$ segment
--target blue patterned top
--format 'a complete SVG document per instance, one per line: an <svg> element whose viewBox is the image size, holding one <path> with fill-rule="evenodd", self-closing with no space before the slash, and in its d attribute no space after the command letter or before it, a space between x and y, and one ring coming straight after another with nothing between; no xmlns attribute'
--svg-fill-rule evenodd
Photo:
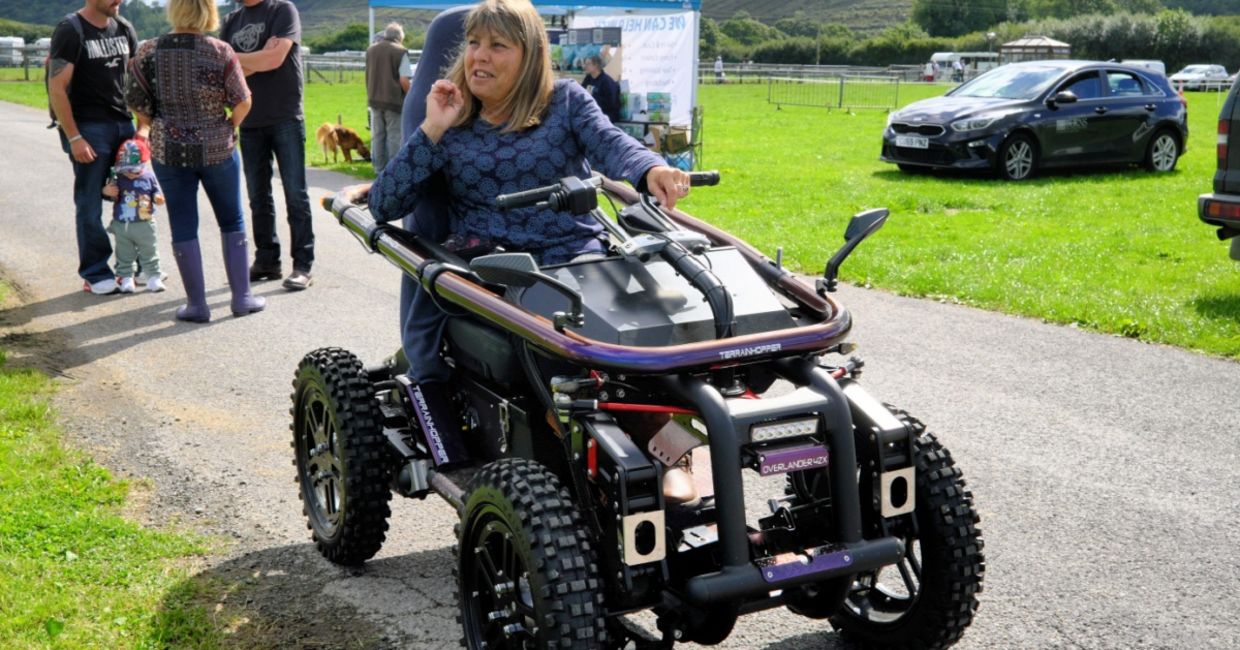
<svg viewBox="0 0 1240 650"><path fill-rule="evenodd" d="M450 231L455 238L476 239L503 246L509 251L528 251L546 265L565 262L582 252L598 250L602 228L589 214L579 216L534 207L502 211L494 205L498 195L554 184L565 177L589 178L591 166L609 178L624 179L637 186L651 167L664 164L662 159L611 123L585 89L573 80L560 80L555 83L552 101L540 124L517 133L500 133L500 128L480 119L448 130L436 145L418 128L399 152L378 175L371 188L369 202L372 215L379 222L397 221L411 212L421 192L432 187L427 181L438 171L443 171L450 200Z"/></svg>

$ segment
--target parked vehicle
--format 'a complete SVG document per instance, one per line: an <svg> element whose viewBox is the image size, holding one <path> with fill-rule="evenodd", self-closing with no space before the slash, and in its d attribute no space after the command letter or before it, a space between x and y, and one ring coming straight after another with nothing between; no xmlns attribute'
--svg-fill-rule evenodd
<svg viewBox="0 0 1240 650"><path fill-rule="evenodd" d="M452 361L456 427L471 445L472 464L444 469L430 461L438 433L423 430L403 355L369 366L342 348L322 348L305 355L294 376L292 434L300 493L316 547L330 561L353 566L373 557L385 540L391 493L421 499L434 491L453 505L460 518L453 560L464 646L471 649L670 649L676 642L717 644L729 636L738 617L778 607L831 625L862 648L945 648L957 642L973 619L984 574L983 546L972 496L950 453L918 420L868 394L857 380L861 364L845 340L853 319L832 297L839 265L888 218L884 208L855 215L817 287L811 287L743 241L679 211L664 211L649 196L596 176L495 198L500 210L539 205L598 218L612 239L607 256L540 268L529 253L490 253L466 261L419 236L375 221L344 192L329 206L340 222L368 248L419 281L449 314L444 352ZM699 445L708 448L714 492L695 503L668 501L661 488L663 473ZM742 487L758 475L783 479L757 513ZM657 637L627 624L627 614L650 610L657 619ZM698 172L690 184L715 184L719 174ZM598 206L600 189L619 213L606 215ZM770 391L777 377L791 382L792 392Z"/></svg>
<svg viewBox="0 0 1240 650"><path fill-rule="evenodd" d="M1009 64L995 69L939 97L920 101L890 114L884 134L881 160L897 164L902 171L911 172L927 169L991 170L1007 180L1024 180L1046 167L1140 162L1153 172L1171 172L1185 149L1188 131L1186 102L1169 86L1166 78L1146 69L1112 63L1057 60Z"/></svg>
<svg viewBox="0 0 1240 650"><path fill-rule="evenodd" d="M1217 234L1220 240L1230 239L1230 257L1240 262L1240 85L1233 85L1219 115L1217 149L1217 167L1213 180L1213 193L1201 195L1198 200L1198 214L1202 221L1218 228Z"/></svg>
<svg viewBox="0 0 1240 650"><path fill-rule="evenodd" d="M4 37L0 37L0 65L11 66L20 66L23 62L23 49L26 44L23 37L13 36L8 36Z"/></svg>
<svg viewBox="0 0 1240 650"><path fill-rule="evenodd" d="M1165 76L1166 74L1166 68L1164 62L1160 60L1125 59L1123 59L1120 63L1131 66L1145 68Z"/></svg>
<svg viewBox="0 0 1240 650"><path fill-rule="evenodd" d="M1224 90L1227 84L1228 74L1223 66L1210 64L1197 64L1187 66L1169 78L1174 88L1188 90Z"/></svg>

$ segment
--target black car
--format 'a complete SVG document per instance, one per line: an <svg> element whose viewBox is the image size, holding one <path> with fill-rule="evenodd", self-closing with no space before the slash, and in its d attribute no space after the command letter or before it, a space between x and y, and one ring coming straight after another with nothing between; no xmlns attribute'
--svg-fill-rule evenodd
<svg viewBox="0 0 1240 650"><path fill-rule="evenodd" d="M1009 181L1030 178L1040 167L1142 162L1152 171L1172 171L1188 140L1186 103L1170 86L1166 77L1151 70L1114 63L1058 60L1016 63L995 68L939 97L916 102L891 114L883 136L882 159L910 172L927 168L990 169Z"/></svg>
<svg viewBox="0 0 1240 650"><path fill-rule="evenodd" d="M1198 213L1201 220L1219 229L1217 234L1220 239L1231 239L1230 256L1236 260L1240 260L1240 146L1234 147L1229 146L1231 132L1240 136L1240 84L1235 84L1223 105L1218 122L1217 168L1213 181L1213 193L1201 195L1198 200Z"/></svg>

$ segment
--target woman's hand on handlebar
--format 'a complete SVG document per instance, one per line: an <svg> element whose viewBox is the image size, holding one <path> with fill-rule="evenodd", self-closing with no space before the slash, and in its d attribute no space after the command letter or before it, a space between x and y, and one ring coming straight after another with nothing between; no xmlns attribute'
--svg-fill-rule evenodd
<svg viewBox="0 0 1240 650"><path fill-rule="evenodd" d="M365 205L368 201L368 197L372 183L364 183L347 186L341 189L338 195L350 203L356 205Z"/></svg>
<svg viewBox="0 0 1240 650"><path fill-rule="evenodd" d="M453 83L441 78L434 83L427 97L426 116L420 127L432 142L437 144L447 130L453 125L464 109L464 98L460 89Z"/></svg>
<svg viewBox="0 0 1240 650"><path fill-rule="evenodd" d="M660 204L667 209L673 209L678 200L688 195L690 186L690 175L684 171L665 165L652 167L646 174L645 179L647 191L658 199Z"/></svg>

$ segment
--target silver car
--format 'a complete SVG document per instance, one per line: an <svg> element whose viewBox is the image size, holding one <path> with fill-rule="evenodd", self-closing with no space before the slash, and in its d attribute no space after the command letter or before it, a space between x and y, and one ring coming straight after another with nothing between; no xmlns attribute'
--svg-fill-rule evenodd
<svg viewBox="0 0 1240 650"><path fill-rule="evenodd" d="M1228 74L1223 66L1211 64L1194 64L1186 67L1168 78L1176 89L1191 90L1223 90L1229 87Z"/></svg>

